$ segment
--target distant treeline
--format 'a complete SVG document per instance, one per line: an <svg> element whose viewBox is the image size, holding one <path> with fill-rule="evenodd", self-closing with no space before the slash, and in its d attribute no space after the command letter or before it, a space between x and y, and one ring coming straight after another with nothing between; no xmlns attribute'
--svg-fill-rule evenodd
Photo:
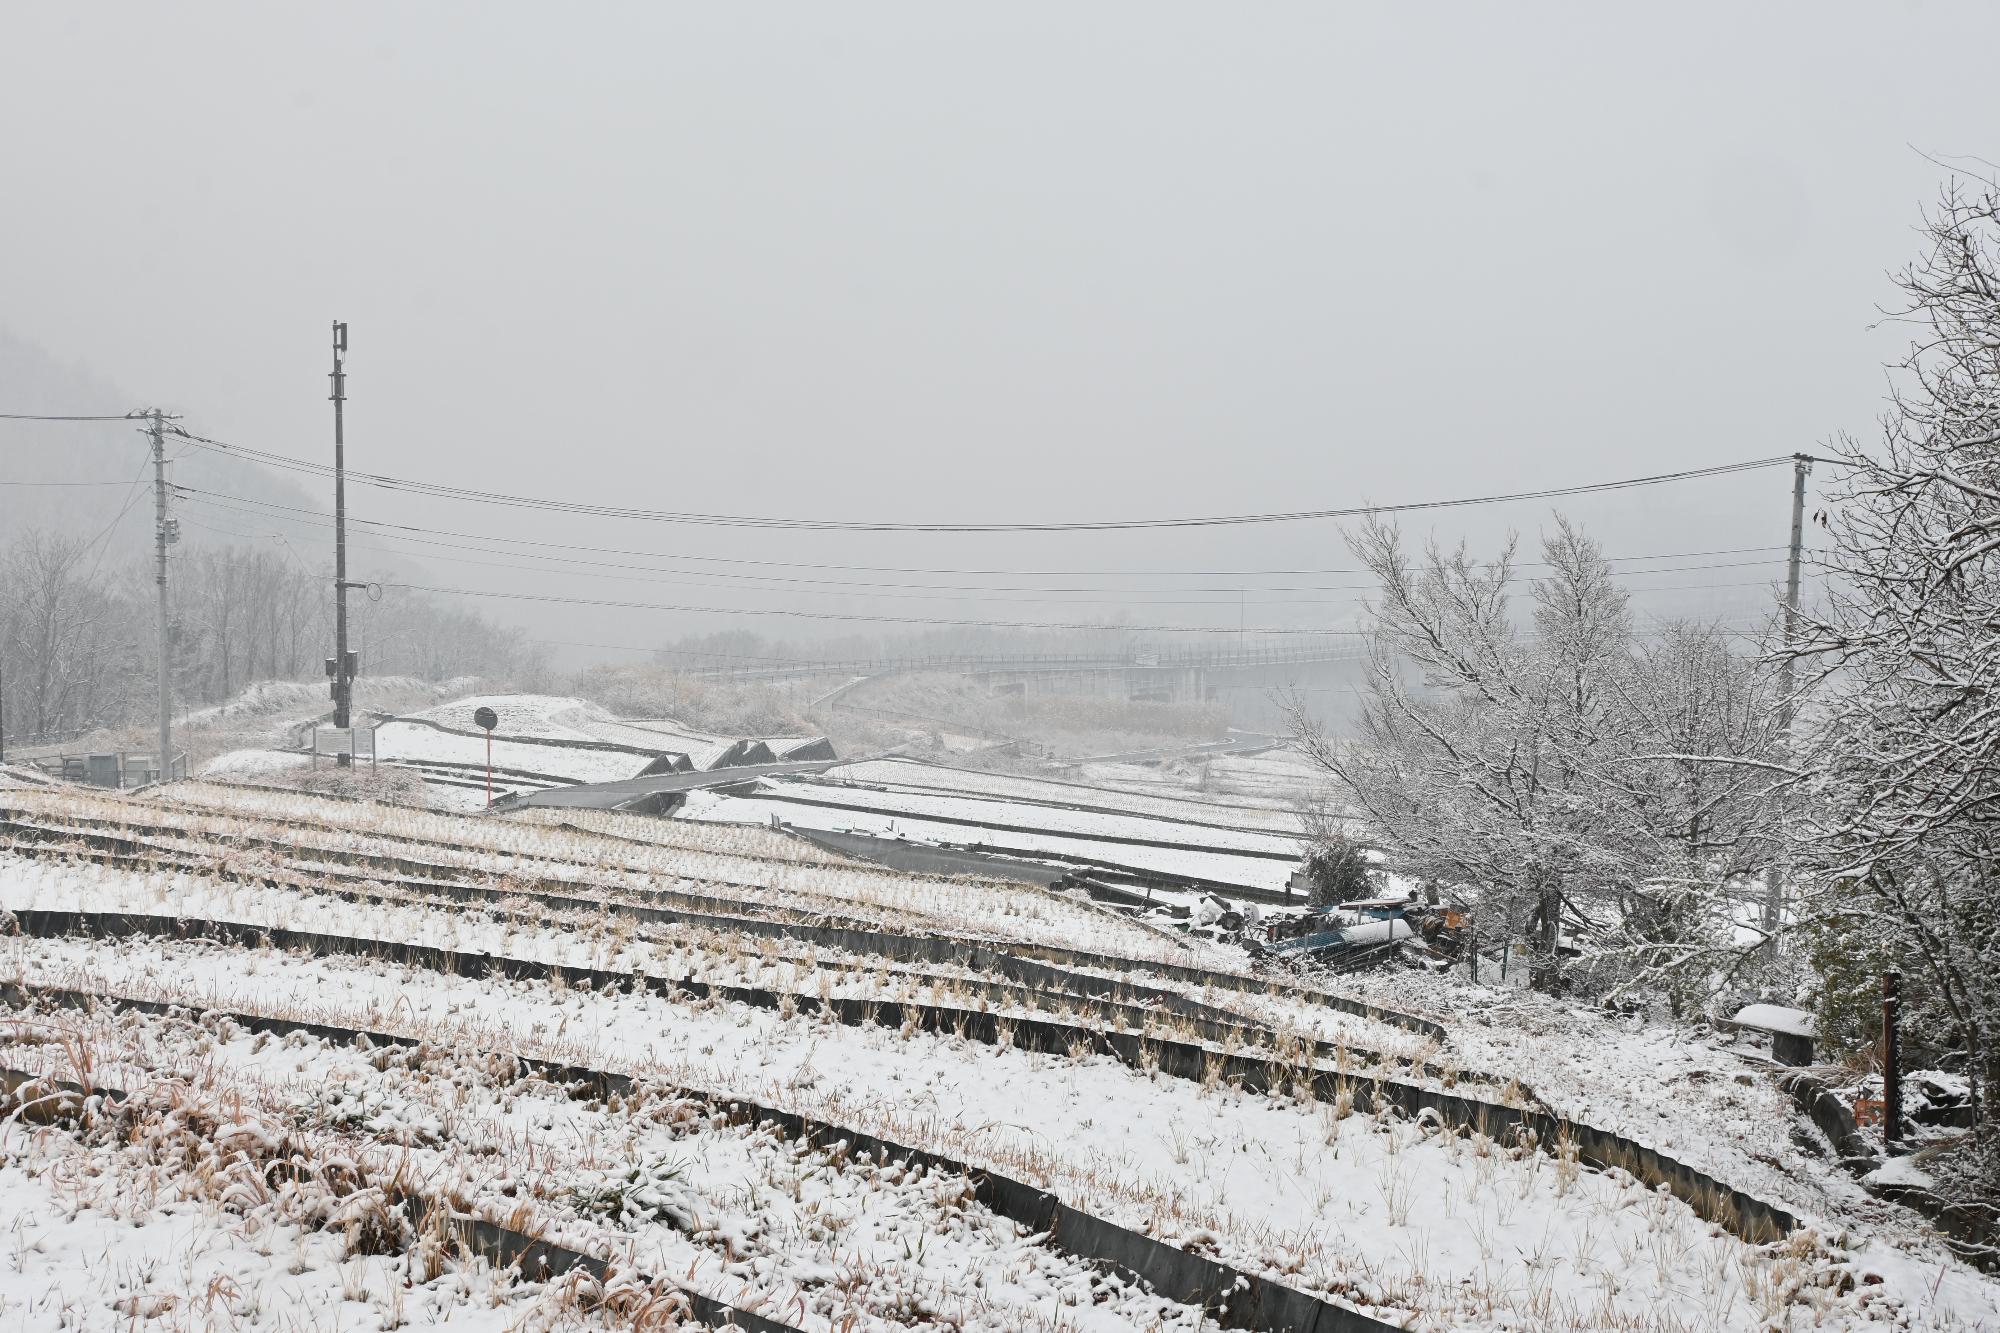
<svg viewBox="0 0 2000 1333"><path fill-rule="evenodd" d="M111 558L86 537L31 530L0 548L0 694L9 744L147 721L156 707L158 648L156 584L153 562ZM212 545L174 548L169 584L169 671L176 710L221 702L253 681L319 675L334 643L331 577L310 571L287 549ZM365 675L406 675L435 681L462 675L509 676L537 667L516 633L474 614L451 610L406 590L383 588L377 601L358 591L350 594L350 636Z"/></svg>

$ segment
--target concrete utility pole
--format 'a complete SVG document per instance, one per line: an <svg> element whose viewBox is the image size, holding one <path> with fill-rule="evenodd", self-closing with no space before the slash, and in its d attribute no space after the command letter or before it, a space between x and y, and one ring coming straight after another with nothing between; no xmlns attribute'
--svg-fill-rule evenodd
<svg viewBox="0 0 2000 1333"><path fill-rule="evenodd" d="M335 728L347 729L352 727L351 704L353 669L348 648L347 591L344 479L344 431L343 412L345 397L344 355L347 349L347 325L343 322L333 322L333 363L331 400L334 406L335 490L335 529L336 651L331 670ZM349 749L337 757L338 767L352 766L351 743Z"/></svg>
<svg viewBox="0 0 2000 1333"><path fill-rule="evenodd" d="M172 775L170 656L170 625L167 547L178 539L177 522L168 516L168 490L164 449L164 415L158 408L149 411L150 433L155 474L156 504L156 568L159 657L158 686L158 738L157 781L169 781Z"/></svg>
<svg viewBox="0 0 2000 1333"><path fill-rule="evenodd" d="M1812 460L1809 455L1795 454L1783 641L1786 655L1781 658L1779 677L1779 714L1780 742L1788 752L1794 712L1791 696L1795 688L1795 665L1789 654L1796 640L1800 591L1806 482ZM1774 934L1782 924L1784 884L1780 868L1774 864L1766 872L1765 928Z"/></svg>
<svg viewBox="0 0 2000 1333"><path fill-rule="evenodd" d="M1806 482L1813 461L1809 455L1795 454L1793 490L1784 630L1784 647L1790 650L1795 642L1799 607ZM1792 714L1791 696L1794 685L1794 663L1787 657L1781 661L1780 688L1783 727L1788 733Z"/></svg>

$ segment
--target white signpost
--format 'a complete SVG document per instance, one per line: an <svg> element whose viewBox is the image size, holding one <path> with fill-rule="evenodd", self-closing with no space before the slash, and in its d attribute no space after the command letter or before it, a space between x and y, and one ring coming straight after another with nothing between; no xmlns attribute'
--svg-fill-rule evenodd
<svg viewBox="0 0 2000 1333"><path fill-rule="evenodd" d="M321 756L336 757L345 754L354 762L366 759L372 768L376 766L375 727L315 727L313 734L312 754L314 768Z"/></svg>

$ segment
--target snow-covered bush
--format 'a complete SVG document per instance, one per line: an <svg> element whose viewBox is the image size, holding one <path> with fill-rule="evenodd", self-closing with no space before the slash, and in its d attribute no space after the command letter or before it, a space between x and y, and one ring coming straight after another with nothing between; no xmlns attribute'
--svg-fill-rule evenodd
<svg viewBox="0 0 2000 1333"><path fill-rule="evenodd" d="M1373 889L1364 847L1336 829L1327 833L1309 851L1301 864L1311 885L1311 907L1322 909L1371 896Z"/></svg>

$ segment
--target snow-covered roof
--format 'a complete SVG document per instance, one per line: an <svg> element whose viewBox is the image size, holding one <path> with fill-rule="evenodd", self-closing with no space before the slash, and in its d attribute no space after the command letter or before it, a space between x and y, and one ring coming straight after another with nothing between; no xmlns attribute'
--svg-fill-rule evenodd
<svg viewBox="0 0 2000 1333"><path fill-rule="evenodd" d="M1816 1018L1806 1010L1765 1003L1747 1005L1730 1020L1737 1026L1804 1037L1816 1036Z"/></svg>

